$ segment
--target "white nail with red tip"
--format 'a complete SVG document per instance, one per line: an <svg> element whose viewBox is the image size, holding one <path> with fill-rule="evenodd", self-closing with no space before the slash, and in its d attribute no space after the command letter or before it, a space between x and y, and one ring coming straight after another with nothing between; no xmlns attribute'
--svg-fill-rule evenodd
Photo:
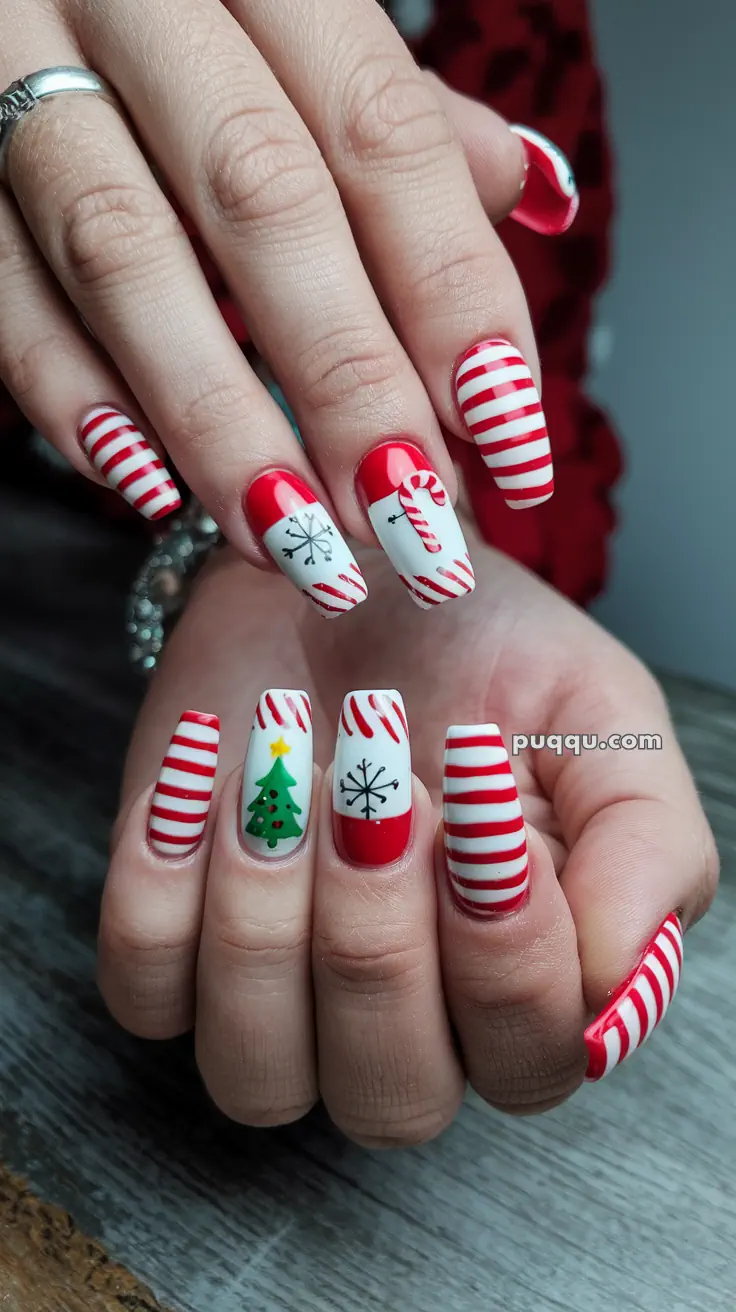
<svg viewBox="0 0 736 1312"><path fill-rule="evenodd" d="M164 757L153 797L149 819L148 840L152 849L161 856L183 858L196 849L203 835L212 799L219 751L219 721L218 716L194 711L186 711L181 718Z"/></svg>
<svg viewBox="0 0 736 1312"><path fill-rule="evenodd" d="M609 1004L585 1032L585 1040L588 1051L587 1081L594 1082L605 1077L643 1044L666 1014L679 984L683 961L683 930L678 916L672 913L665 920L646 948L639 964L629 978L616 993Z"/></svg>
<svg viewBox="0 0 736 1312"><path fill-rule="evenodd" d="M297 690L269 689L262 694L256 710L244 765L241 811L241 835L244 846L257 857L275 859L287 857L302 844L308 825L311 803L313 775L313 740L311 703L305 691Z"/></svg>
<svg viewBox="0 0 736 1312"><path fill-rule="evenodd" d="M91 464L124 499L146 519L157 520L181 507L181 498L166 466L131 419L114 408L107 406L98 406L88 412L80 423L78 435L81 445Z"/></svg>

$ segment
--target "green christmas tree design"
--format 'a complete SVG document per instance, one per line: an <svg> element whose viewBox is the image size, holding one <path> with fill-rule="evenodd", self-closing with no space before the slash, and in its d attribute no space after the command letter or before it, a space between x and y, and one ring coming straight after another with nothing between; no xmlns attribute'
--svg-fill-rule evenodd
<svg viewBox="0 0 736 1312"><path fill-rule="evenodd" d="M278 842L288 838L301 836L303 832L295 817L302 811L290 795L290 789L296 786L296 780L289 774L279 754L267 775L255 782L261 790L255 800L248 805L248 811L254 813L245 831L268 842L269 848L275 848Z"/></svg>

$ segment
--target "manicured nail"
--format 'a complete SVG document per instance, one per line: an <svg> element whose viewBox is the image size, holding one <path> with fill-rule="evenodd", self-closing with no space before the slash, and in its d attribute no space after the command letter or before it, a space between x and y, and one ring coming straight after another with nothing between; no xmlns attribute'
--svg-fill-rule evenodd
<svg viewBox="0 0 736 1312"><path fill-rule="evenodd" d="M565 155L555 144L542 134L524 125L511 125L510 130L520 137L524 145L527 166L521 199L509 217L538 233L550 236L562 234L571 226L578 212L580 201L573 171Z"/></svg>
<svg viewBox="0 0 736 1312"><path fill-rule="evenodd" d="M306 691L271 689L262 694L257 707L244 764L241 811L241 832L244 846L258 857L282 858L294 851L303 841L310 814L313 772L313 745L311 704Z"/></svg>
<svg viewBox="0 0 736 1312"><path fill-rule="evenodd" d="M528 508L546 502L554 493L553 467L546 421L538 392L527 364L520 352L505 339L492 339L471 348L461 359L456 370L455 385L457 404L467 427L510 508Z"/></svg>
<svg viewBox="0 0 736 1312"><path fill-rule="evenodd" d="M356 473L356 487L377 537L412 599L423 609L429 609L451 599L465 596L475 589L475 579L462 530L445 488L422 451L410 442L388 441L373 449L362 461Z"/></svg>
<svg viewBox="0 0 736 1312"><path fill-rule="evenodd" d="M683 930L678 916L672 913L665 920L645 950L640 963L629 978L614 995L610 1003L584 1033L589 1061L586 1077L587 1081L598 1081L606 1076L643 1044L665 1015L678 987L683 963Z"/></svg>
<svg viewBox="0 0 736 1312"><path fill-rule="evenodd" d="M520 800L508 756L498 726L493 723L471 726L452 726L447 730L443 786L444 836L447 865L455 898L463 909L485 916L504 916L521 909L530 894L526 835Z"/></svg>
<svg viewBox="0 0 736 1312"><path fill-rule="evenodd" d="M204 830L211 802L218 758L219 736L219 720L216 715L187 711L181 717L163 760L151 806L148 834L149 845L160 855L179 858L189 855L198 845Z"/></svg>
<svg viewBox="0 0 736 1312"><path fill-rule="evenodd" d="M403 700L396 690L368 690L349 693L343 704L338 732L333 779L333 815L335 844L342 858L353 865L377 867L393 863L401 857L410 842L412 818L412 783L409 733Z"/></svg>
<svg viewBox="0 0 736 1312"><path fill-rule="evenodd" d="M284 470L271 470L262 474L251 484L245 499L245 513L253 532L258 536L276 564L325 618L335 618L359 605L368 596L365 580L345 540L327 511L304 481L294 473Z"/></svg>
<svg viewBox="0 0 736 1312"><path fill-rule="evenodd" d="M91 464L106 480L110 487L120 493L129 504L148 520L156 520L178 509L181 505L181 498L165 465L130 418L110 407L98 406L88 412L81 422L78 432L79 440Z"/></svg>

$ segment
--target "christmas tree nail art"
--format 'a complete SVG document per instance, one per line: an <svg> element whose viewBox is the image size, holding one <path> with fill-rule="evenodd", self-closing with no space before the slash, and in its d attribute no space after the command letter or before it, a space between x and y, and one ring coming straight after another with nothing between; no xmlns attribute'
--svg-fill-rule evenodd
<svg viewBox="0 0 736 1312"><path fill-rule="evenodd" d="M409 735L404 705L400 694L394 690L354 691L345 698L341 714L334 766L333 791L334 836L338 850L347 861L356 865L380 866L398 861L410 841L412 812L412 783Z"/></svg>
<svg viewBox="0 0 736 1312"><path fill-rule="evenodd" d="M276 858L287 856L299 846L305 833L310 813L313 769L312 716L309 698L304 691L272 689L263 693L259 701L249 741L244 768L241 816L242 839L245 846L257 856Z"/></svg>
<svg viewBox="0 0 736 1312"><path fill-rule="evenodd" d="M376 535L412 599L421 609L430 609L450 599L466 596L476 588L474 574L460 525L443 483L419 448L408 442L390 441L375 448L363 460L357 471L356 485Z"/></svg>
<svg viewBox="0 0 736 1312"><path fill-rule="evenodd" d="M275 563L324 618L334 618L353 609L367 597L367 588L362 574L344 538L326 510L303 480L289 471L270 470L258 477L250 487L245 500L245 512L252 530L259 536Z"/></svg>

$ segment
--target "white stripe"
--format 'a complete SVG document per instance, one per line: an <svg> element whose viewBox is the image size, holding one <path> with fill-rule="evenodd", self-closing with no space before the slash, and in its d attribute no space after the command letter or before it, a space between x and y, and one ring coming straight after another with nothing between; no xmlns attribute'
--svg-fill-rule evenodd
<svg viewBox="0 0 736 1312"><path fill-rule="evenodd" d="M460 747L448 745L445 751L445 764L469 767L500 764L507 760L507 754L504 746L488 746ZM478 734L474 732L467 732L464 737L492 736L489 734Z"/></svg>
<svg viewBox="0 0 736 1312"><path fill-rule="evenodd" d="M490 791L502 791L515 786L515 781L509 769L505 773L497 775L483 776L472 776L463 778L445 777L444 782L444 792L448 794L461 794L467 792Z"/></svg>
<svg viewBox="0 0 736 1312"><path fill-rule="evenodd" d="M212 725L184 720L177 727L175 736L185 736L201 743L209 743L216 747L219 743L219 730Z"/></svg>
<svg viewBox="0 0 736 1312"><path fill-rule="evenodd" d="M214 785L214 776L210 777L192 774L185 769L174 768L167 765L162 767L158 782L171 786L190 791L196 791L202 793L211 793Z"/></svg>
<svg viewBox="0 0 736 1312"><path fill-rule="evenodd" d="M111 440L96 452L93 463L99 468L120 452L134 443L142 441L139 433L126 433ZM151 453L150 447L146 446L146 450L149 454L147 458L150 459ZM98 439L96 434L90 446Z"/></svg>
<svg viewBox="0 0 736 1312"><path fill-rule="evenodd" d="M446 740L452 742L458 739L464 739L470 737L501 737L499 726L493 722L473 725L450 725L446 732ZM455 750L475 750L473 749L459 748Z"/></svg>
<svg viewBox="0 0 736 1312"><path fill-rule="evenodd" d="M621 1052L621 1038L617 1028L614 1026L603 1035L603 1040L607 1055L606 1065L602 1075L606 1075L619 1063Z"/></svg>
<svg viewBox="0 0 736 1312"><path fill-rule="evenodd" d="M657 937L656 943L666 957L670 964L673 974L674 985L673 990L673 996L678 986L680 977L680 963L674 946L666 934L662 934Z"/></svg>
<svg viewBox="0 0 736 1312"><path fill-rule="evenodd" d="M660 1019L662 1019L668 1008L671 1000L671 996L669 982L665 971L663 967L653 954L649 954L645 959L645 964L650 967L656 978L660 986L663 998L663 1004Z"/></svg>
<svg viewBox="0 0 736 1312"><path fill-rule="evenodd" d="M510 439L515 439L538 431L546 426L546 419L542 410L541 412L513 419L497 426L487 432L477 434L475 440L482 445L489 443L493 444ZM487 463L492 456L492 451L482 451L483 456ZM471 421L466 415L466 420L473 425L476 421L474 416Z"/></svg>
<svg viewBox="0 0 736 1312"><path fill-rule="evenodd" d="M451 872L464 878L476 880L480 882L493 881L504 881L523 874L528 864L528 857L525 851L522 856L510 861L491 864L475 864L455 861L453 858L447 857L447 863ZM518 887L511 890L510 896L519 891ZM448 845L453 842L448 837Z"/></svg>
<svg viewBox="0 0 736 1312"><path fill-rule="evenodd" d="M138 439L142 436L132 420L121 414L115 414L110 418L95 424L95 426L84 439L84 446L90 446L103 437L121 427L132 425L133 431L123 435L128 442ZM84 426L88 425L90 418L94 418L94 414L87 417ZM106 414L105 410L100 410L99 414Z"/></svg>
<svg viewBox="0 0 736 1312"><path fill-rule="evenodd" d="M636 987L646 1009L648 1020L647 1026L642 1038L642 1042L649 1037L657 1022L657 1001L650 983L646 976L642 976L638 981Z"/></svg>
<svg viewBox="0 0 736 1312"><path fill-rule="evenodd" d="M169 759L181 762L181 769L186 770L188 765L194 764L209 767L215 767L217 763L215 752L205 748L194 748L171 742L166 754ZM180 736L187 736L183 732ZM186 729L186 725L182 728Z"/></svg>
<svg viewBox="0 0 736 1312"><path fill-rule="evenodd" d="M521 805L518 797L512 801L500 803L469 804L450 802L445 802L445 818L448 824L464 824L493 823L516 819L522 815Z"/></svg>
<svg viewBox="0 0 736 1312"><path fill-rule="evenodd" d="M198 819L205 821L207 812L208 803L201 799L182 799L162 794L157 791L154 794L152 805L166 809L192 815L193 821Z"/></svg>
<svg viewBox="0 0 736 1312"><path fill-rule="evenodd" d="M523 360L519 359L518 363L508 366L500 366L494 370L467 381L458 388L458 398L462 406L473 397L483 393L491 388L510 382L526 380L531 380L530 370Z"/></svg>
<svg viewBox="0 0 736 1312"><path fill-rule="evenodd" d="M525 830L523 824L519 829L506 834L502 834L486 837L461 837L447 834L446 840L447 844L453 851L471 854L478 853L509 851L519 847L525 838Z"/></svg>
<svg viewBox="0 0 736 1312"><path fill-rule="evenodd" d="M152 455L150 448L146 448L131 455L105 474L106 479L111 487L116 488L123 479L141 469L150 462ZM126 491L133 496L134 483ZM162 479L163 471L157 471L158 479Z"/></svg>
<svg viewBox="0 0 736 1312"><path fill-rule="evenodd" d="M525 407L539 404L539 395L534 384L494 399L480 402L471 409L464 412L465 422L472 426L484 420L498 417Z"/></svg>
<svg viewBox="0 0 736 1312"><path fill-rule="evenodd" d="M479 905L494 905L517 898L525 891L529 883L528 879L512 889L470 889L456 884L458 894L466 900Z"/></svg>
<svg viewBox="0 0 736 1312"><path fill-rule="evenodd" d="M539 439L527 441L507 450L500 451L493 456L493 469L502 470L504 466L516 464L550 455L550 444L547 436Z"/></svg>
<svg viewBox="0 0 736 1312"><path fill-rule="evenodd" d="M472 356L465 360L457 371L456 382L459 384L465 374L482 365L486 366L500 359L516 357L523 361L523 357L520 351L509 343L499 342L486 346L482 350L474 352Z"/></svg>
<svg viewBox="0 0 736 1312"><path fill-rule="evenodd" d="M123 494L137 500L147 492L163 484L166 480L166 472L162 469L156 469L137 479L125 489ZM145 464L156 458L150 451L145 454ZM117 486L110 477L110 482L112 486Z"/></svg>
<svg viewBox="0 0 736 1312"><path fill-rule="evenodd" d="M549 480L551 469L551 459L548 464L537 469L508 476L496 476L497 487L502 490L522 490L528 488L543 486ZM523 453L520 452L520 464L523 459Z"/></svg>
<svg viewBox="0 0 736 1312"><path fill-rule="evenodd" d="M160 511L167 507L172 509L180 504L180 498L174 488L164 488L159 496L150 499L144 506L140 507L139 513L148 519L152 519ZM123 493L124 496L127 500L127 493Z"/></svg>
<svg viewBox="0 0 736 1312"><path fill-rule="evenodd" d="M639 1046L641 1038L641 1027L637 1011L631 996L627 996L620 1004L617 1010L620 1017L624 1024L630 1038L629 1053Z"/></svg>
<svg viewBox="0 0 736 1312"><path fill-rule="evenodd" d="M206 821L206 816L200 822L182 822L160 817L153 815L151 819L151 827L161 832L165 832L170 837L184 837L189 838L193 841L202 834Z"/></svg>
<svg viewBox="0 0 736 1312"><path fill-rule="evenodd" d="M187 855L190 849L183 845L168 843L159 839L153 838L152 845L155 851L161 855L183 857Z"/></svg>

